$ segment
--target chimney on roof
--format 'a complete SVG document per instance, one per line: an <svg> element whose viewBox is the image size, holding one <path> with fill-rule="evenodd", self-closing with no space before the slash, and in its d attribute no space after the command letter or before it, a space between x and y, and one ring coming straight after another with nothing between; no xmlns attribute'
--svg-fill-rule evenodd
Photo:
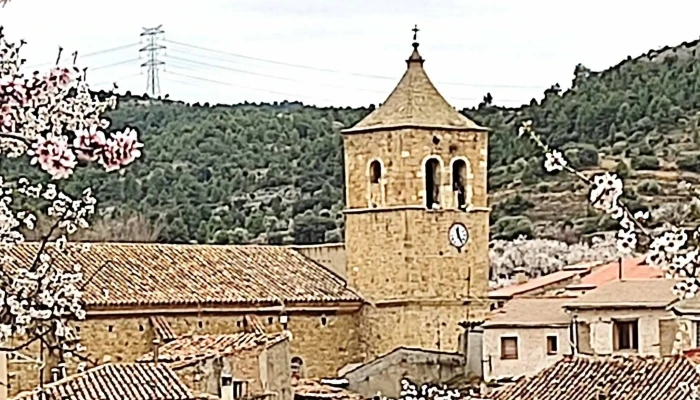
<svg viewBox="0 0 700 400"><path fill-rule="evenodd" d="M520 267L518 267L514 269L515 281L516 284L520 284L524 283L528 281L528 277L526 272L524 268Z"/></svg>
<svg viewBox="0 0 700 400"><path fill-rule="evenodd" d="M234 400L233 385L233 379L231 374L227 372L222 372L221 377L220 387L221 393L221 400Z"/></svg>
<svg viewBox="0 0 700 400"><path fill-rule="evenodd" d="M158 338L155 338L153 341L153 362L156 366L158 365L159 357L159 348L160 342Z"/></svg>
<svg viewBox="0 0 700 400"><path fill-rule="evenodd" d="M621 256L618 261L618 267L619 265L618 272L618 278L620 281L623 280L623 259Z"/></svg>

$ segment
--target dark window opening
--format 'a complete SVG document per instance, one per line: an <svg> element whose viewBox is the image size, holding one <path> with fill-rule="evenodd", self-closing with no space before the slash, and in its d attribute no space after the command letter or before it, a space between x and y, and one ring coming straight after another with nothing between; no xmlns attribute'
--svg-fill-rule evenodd
<svg viewBox="0 0 700 400"><path fill-rule="evenodd" d="M298 378L301 377L302 374L303 360L299 357L296 356L291 359L291 369L292 375Z"/></svg>
<svg viewBox="0 0 700 400"><path fill-rule="evenodd" d="M636 321L614 321L614 350L638 350L638 322Z"/></svg>
<svg viewBox="0 0 700 400"><path fill-rule="evenodd" d="M432 141L434 145L438 145L440 143L440 139L436 136L433 136L433 137Z"/></svg>
<svg viewBox="0 0 700 400"><path fill-rule="evenodd" d="M518 339L515 337L501 337L501 359L508 360L514 360L518 359Z"/></svg>
<svg viewBox="0 0 700 400"><path fill-rule="evenodd" d="M110 325L108 327L108 332L113 332L113 327L114 326Z"/></svg>
<svg viewBox="0 0 700 400"><path fill-rule="evenodd" d="M455 192L457 201L457 208L462 209L466 209L467 203L466 193L467 173L467 165L465 160L455 160L452 165L452 183L453 191Z"/></svg>
<svg viewBox="0 0 700 400"><path fill-rule="evenodd" d="M272 317L268 317L268 323L269 325L273 325L274 321L274 318Z"/></svg>
<svg viewBox="0 0 700 400"><path fill-rule="evenodd" d="M324 317L321 317L321 322L322 326L326 326L327 324L327 319L324 315Z"/></svg>
<svg viewBox="0 0 700 400"><path fill-rule="evenodd" d="M548 336L547 339L547 354L550 355L557 354L558 352L558 337L556 336Z"/></svg>
<svg viewBox="0 0 700 400"><path fill-rule="evenodd" d="M369 166L370 172L370 183L375 184L381 183L380 182L382 175L382 168L380 162L377 160L375 160L370 163L370 168Z"/></svg>
<svg viewBox="0 0 700 400"><path fill-rule="evenodd" d="M439 187L441 182L440 175L440 165L437 159L431 158L425 162L425 184L426 206L429 209L434 209L439 207Z"/></svg>
<svg viewBox="0 0 700 400"><path fill-rule="evenodd" d="M199 321L198 322L198 327L201 328L203 327L203 324L201 320Z"/></svg>

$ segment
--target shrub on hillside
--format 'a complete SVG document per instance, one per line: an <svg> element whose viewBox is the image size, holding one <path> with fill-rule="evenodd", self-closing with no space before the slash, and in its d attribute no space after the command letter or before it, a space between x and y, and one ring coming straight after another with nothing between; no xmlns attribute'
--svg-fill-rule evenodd
<svg viewBox="0 0 700 400"><path fill-rule="evenodd" d="M626 163L623 161L621 161L617 163L617 164L614 171L619 177L624 178L628 177L629 175L630 170Z"/></svg>
<svg viewBox="0 0 700 400"><path fill-rule="evenodd" d="M510 240L523 236L527 238L533 237L533 225L531 220L524 216L507 216L499 219L491 228L491 236L493 239Z"/></svg>
<svg viewBox="0 0 700 400"><path fill-rule="evenodd" d="M700 155L692 154L694 155L684 156L677 160L677 164L678 168L685 171L696 172L700 172Z"/></svg>
<svg viewBox="0 0 700 400"><path fill-rule="evenodd" d="M613 135L615 143L616 142L623 141L625 141L627 140L627 135L623 132L618 132Z"/></svg>
<svg viewBox="0 0 700 400"><path fill-rule="evenodd" d="M640 182L637 186L637 190L640 194L647 195L657 195L662 193L662 190L659 184L655 180L651 179L645 179Z"/></svg>
<svg viewBox="0 0 700 400"><path fill-rule="evenodd" d="M599 155L597 149L593 146L588 144L584 144L579 147L577 156L578 158L578 164L582 167L590 167L597 166L599 162Z"/></svg>
<svg viewBox="0 0 700 400"><path fill-rule="evenodd" d="M627 142L625 141L621 141L619 142L615 142L612 147L612 154L615 155L620 155L624 154L624 153L627 148Z"/></svg>
<svg viewBox="0 0 700 400"><path fill-rule="evenodd" d="M660 166L658 158L655 156L639 156L632 159L631 165L634 170L659 170Z"/></svg>

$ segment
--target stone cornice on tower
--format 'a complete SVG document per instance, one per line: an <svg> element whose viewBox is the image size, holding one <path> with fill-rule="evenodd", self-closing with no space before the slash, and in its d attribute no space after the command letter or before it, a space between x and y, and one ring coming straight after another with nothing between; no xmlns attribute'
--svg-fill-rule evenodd
<svg viewBox="0 0 700 400"><path fill-rule="evenodd" d="M418 51L418 43L414 41L412 54L407 60L407 69L398 84L382 105L351 128L343 130L343 134L350 134L381 130L411 128L450 130L488 131L488 129L480 126L454 109L437 90L427 75L423 67L424 60Z"/></svg>

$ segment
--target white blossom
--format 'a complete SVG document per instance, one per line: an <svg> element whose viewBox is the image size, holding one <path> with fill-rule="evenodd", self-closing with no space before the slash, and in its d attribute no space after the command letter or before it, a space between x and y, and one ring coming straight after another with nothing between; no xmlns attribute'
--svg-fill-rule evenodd
<svg viewBox="0 0 700 400"><path fill-rule="evenodd" d="M85 250L68 244L68 235L89 226L88 220L96 211L96 200L89 188L77 197L64 193L53 183L32 182L24 176L13 182L0 175L0 245L6 248L24 241L23 230L35 230L38 220L51 223L51 229L34 257L14 259L9 251L0 258L0 342L5 342L18 335L39 338L52 348L72 352L78 337L72 323L85 318L82 295L83 276L78 265L65 269L55 266L55 260L70 251ZM19 68L24 62L19 54L23 44L9 43L0 27L0 157L30 156L30 165L36 165L53 180L69 178L80 160L94 161L108 172L122 168L140 156L142 145L135 130L128 128L120 132L106 133L110 123L101 115L116 106L116 98L100 99L91 93L82 71L76 67L68 68L57 66L45 73L35 72L27 75ZM35 202L40 209L41 217L16 205ZM45 201L49 202L48 208L41 204ZM23 196L22 202L14 201Z"/></svg>
<svg viewBox="0 0 700 400"><path fill-rule="evenodd" d="M545 155L544 167L546 171L550 172L559 171L563 170L566 165L567 167L567 162L564 158L562 153L557 150L551 150L553 151L546 152Z"/></svg>

